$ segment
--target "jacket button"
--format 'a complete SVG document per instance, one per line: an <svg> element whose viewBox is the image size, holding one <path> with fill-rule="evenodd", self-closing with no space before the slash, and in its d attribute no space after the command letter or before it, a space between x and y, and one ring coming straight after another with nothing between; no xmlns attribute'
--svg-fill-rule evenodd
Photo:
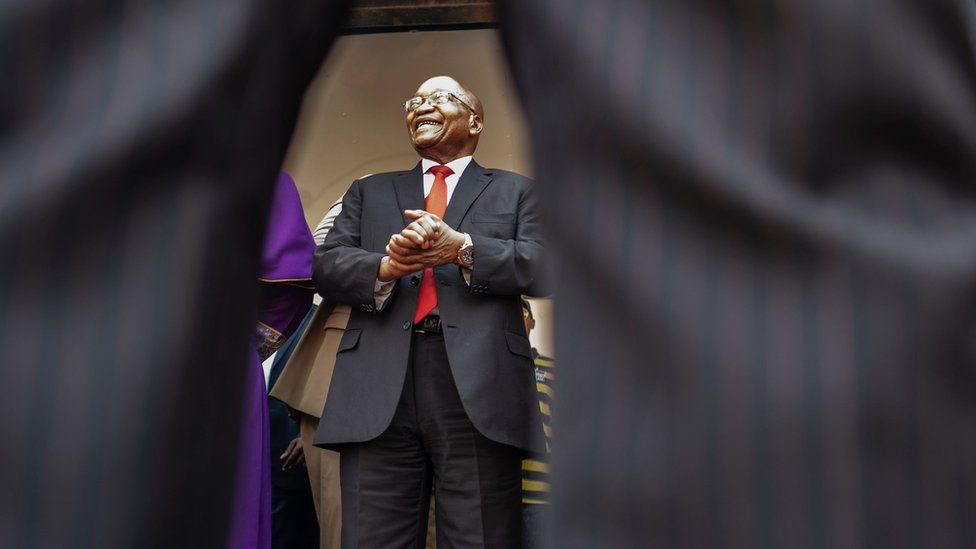
<svg viewBox="0 0 976 549"><path fill-rule="evenodd" d="M410 322L412 321L405 321L403 325L403 329L404 331L408 331L410 328L412 323Z"/></svg>
<svg viewBox="0 0 976 549"><path fill-rule="evenodd" d="M420 282L420 277L418 276L412 276L410 280L410 284L413 286L417 286Z"/></svg>

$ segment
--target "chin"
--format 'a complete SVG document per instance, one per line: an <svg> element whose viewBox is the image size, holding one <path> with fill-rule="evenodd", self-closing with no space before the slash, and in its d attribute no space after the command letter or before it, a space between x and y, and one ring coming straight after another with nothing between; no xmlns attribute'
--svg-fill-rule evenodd
<svg viewBox="0 0 976 549"><path fill-rule="evenodd" d="M413 141L412 143L414 148L420 150L425 150L434 147L438 144L439 141L433 140L431 141Z"/></svg>

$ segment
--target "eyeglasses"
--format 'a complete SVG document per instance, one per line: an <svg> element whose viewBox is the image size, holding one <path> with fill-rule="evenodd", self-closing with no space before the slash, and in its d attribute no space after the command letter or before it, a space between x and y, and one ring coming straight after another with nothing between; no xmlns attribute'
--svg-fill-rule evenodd
<svg viewBox="0 0 976 549"><path fill-rule="evenodd" d="M465 106L474 114L476 110L453 93L441 90L433 93L425 97L416 96L408 100L404 103L404 107L406 114L416 110L429 100L433 106L442 105L452 99Z"/></svg>

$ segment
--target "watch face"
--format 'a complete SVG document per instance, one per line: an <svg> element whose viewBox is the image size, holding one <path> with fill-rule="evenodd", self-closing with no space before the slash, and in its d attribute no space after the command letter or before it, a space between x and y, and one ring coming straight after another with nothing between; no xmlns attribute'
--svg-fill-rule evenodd
<svg viewBox="0 0 976 549"><path fill-rule="evenodd" d="M473 247L466 247L459 250L459 257L461 262L469 266L473 261Z"/></svg>

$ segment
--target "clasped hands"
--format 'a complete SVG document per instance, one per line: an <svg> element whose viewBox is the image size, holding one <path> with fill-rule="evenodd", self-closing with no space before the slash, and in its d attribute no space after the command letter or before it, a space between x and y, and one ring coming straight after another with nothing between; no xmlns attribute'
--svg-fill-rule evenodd
<svg viewBox="0 0 976 549"><path fill-rule="evenodd" d="M458 251L463 245L465 240L464 235L449 226L439 217L423 210L405 210L405 215L413 221L399 233L392 235L386 247L387 255L381 261L377 278L382 282L393 280L424 269L456 262Z"/></svg>

